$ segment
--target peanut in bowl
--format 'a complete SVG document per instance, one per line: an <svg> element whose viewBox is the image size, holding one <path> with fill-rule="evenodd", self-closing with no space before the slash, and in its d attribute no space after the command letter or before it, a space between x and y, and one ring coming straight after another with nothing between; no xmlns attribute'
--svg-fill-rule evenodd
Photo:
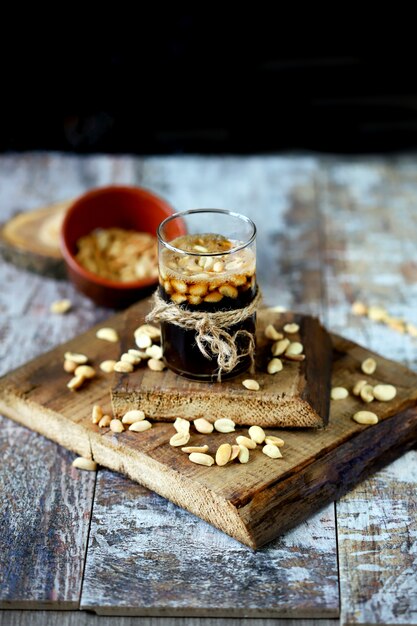
<svg viewBox="0 0 417 626"><path fill-rule="evenodd" d="M156 229L162 220L175 212L167 201L145 188L124 186L110 186L91 190L74 201L67 211L62 227L61 238L61 248L69 277L77 288L99 305L115 308L122 308L136 301L154 289L158 281L157 262L155 241ZM178 236L186 232L184 223L177 226Z"/></svg>

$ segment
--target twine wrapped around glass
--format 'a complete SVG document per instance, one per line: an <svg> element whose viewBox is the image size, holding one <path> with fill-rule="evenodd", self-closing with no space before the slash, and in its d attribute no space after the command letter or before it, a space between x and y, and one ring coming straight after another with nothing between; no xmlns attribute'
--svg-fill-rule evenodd
<svg viewBox="0 0 417 626"><path fill-rule="evenodd" d="M159 255L159 287L154 296L154 308L147 317L147 321L159 321L161 325L163 354L167 366L179 375L203 381L219 381L234 376L254 366L256 313L260 298L256 280L256 226L250 219L237 213L219 209L196 209L175 214L162 222L158 229ZM182 220L186 224L188 234L174 237L169 236L175 226L175 220Z"/></svg>

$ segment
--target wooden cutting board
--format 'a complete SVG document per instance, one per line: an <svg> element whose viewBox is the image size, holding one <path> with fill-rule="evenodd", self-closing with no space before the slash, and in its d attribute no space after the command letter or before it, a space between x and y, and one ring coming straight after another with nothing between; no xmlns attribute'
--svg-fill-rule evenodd
<svg viewBox="0 0 417 626"><path fill-rule="evenodd" d="M269 459L259 449L252 452L249 464L205 467L191 464L186 454L168 444L173 431L172 424L159 422L150 430L140 434L129 431L119 434L99 429L91 423L91 407L97 401L110 411L110 390L112 378L102 373L78 392L71 392L65 387L69 377L62 369L63 355L66 350L86 352L96 366L106 358L118 358L121 347L95 338L96 327L8 374L0 380L0 412L82 456L92 456L99 464L124 474L204 519L251 548L257 548L299 523L325 504L338 498L361 479L385 465L415 445L417 437L417 375L401 365L375 355L378 365L376 373L368 378L371 383L386 382L396 385L398 392L394 401L387 403L373 403L372 408L381 418L376 426L362 426L350 419L353 412L364 408L363 403L352 395L345 400L332 403L329 426L322 429L267 429L267 434L277 434L285 440L282 459ZM334 335L333 384L350 387L363 376L359 364L372 353L358 345ZM237 433L225 434L217 433L210 436L210 452L214 452L220 443L233 441ZM109 319L105 325L115 327L121 336L126 332L126 314L122 313ZM133 307L139 325L148 309L149 302L143 302ZM207 440L207 436L194 433L190 443L197 444Z"/></svg>

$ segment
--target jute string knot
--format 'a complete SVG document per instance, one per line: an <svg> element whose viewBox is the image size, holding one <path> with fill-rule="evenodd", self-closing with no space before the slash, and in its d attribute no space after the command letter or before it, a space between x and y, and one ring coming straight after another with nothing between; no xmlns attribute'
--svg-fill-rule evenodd
<svg viewBox="0 0 417 626"><path fill-rule="evenodd" d="M231 372L241 360L248 356L251 360L251 371L254 367L255 341L254 335L246 330L238 330L230 335L229 329L247 319L255 313L262 297L259 288L254 298L245 308L226 311L207 312L187 310L174 303L164 301L157 291L153 295L154 304L152 309L146 317L146 322L168 322L186 330L194 330L196 343L202 355L208 359L217 358L218 380L221 381L221 374ZM239 353L236 343L239 338L247 338L247 347Z"/></svg>

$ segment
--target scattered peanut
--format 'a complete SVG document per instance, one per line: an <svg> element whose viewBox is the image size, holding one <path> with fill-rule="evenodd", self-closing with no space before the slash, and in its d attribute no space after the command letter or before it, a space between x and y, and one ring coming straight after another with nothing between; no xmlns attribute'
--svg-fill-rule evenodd
<svg viewBox="0 0 417 626"><path fill-rule="evenodd" d="M74 376L81 376L85 378L86 379L90 379L95 377L96 376L96 372L94 368L88 365L79 365L75 370L74 374L76 375Z"/></svg>
<svg viewBox="0 0 417 626"><path fill-rule="evenodd" d="M149 369L160 372L164 370L166 366L164 362L160 360L158 360L154 358L150 358L147 364Z"/></svg>
<svg viewBox="0 0 417 626"><path fill-rule="evenodd" d="M291 334L297 333L299 330L299 325L295 323L289 323L284 325L283 329L286 333Z"/></svg>
<svg viewBox="0 0 417 626"><path fill-rule="evenodd" d="M58 300L53 302L50 307L50 312L56 314L65 314L71 309L72 305L71 301L68 299L61 299L63 300Z"/></svg>
<svg viewBox="0 0 417 626"><path fill-rule="evenodd" d="M367 306L363 303L359 301L357 301L352 304L351 311L354 315L362 316L367 315L368 310Z"/></svg>
<svg viewBox="0 0 417 626"><path fill-rule="evenodd" d="M260 388L259 384L256 380L250 379L244 379L246 380L242 381L242 384L246 389L254 391L258 391Z"/></svg>
<svg viewBox="0 0 417 626"><path fill-rule="evenodd" d="M374 399L373 387L371 385L367 384L362 387L362 388L359 395L364 402L369 403L373 401Z"/></svg>
<svg viewBox="0 0 417 626"><path fill-rule="evenodd" d="M134 356L143 360L144 358L145 360L149 358L145 351L141 350L136 350L138 349L130 348L132 349L128 349L128 354L130 354Z"/></svg>
<svg viewBox="0 0 417 626"><path fill-rule="evenodd" d="M368 309L367 314L369 319L379 322L380 321L385 321L388 315L386 309L380 306L370 306Z"/></svg>
<svg viewBox="0 0 417 626"><path fill-rule="evenodd" d="M386 402L391 400L395 398L397 391L395 386L388 384L377 384L373 389L373 395L376 400Z"/></svg>
<svg viewBox="0 0 417 626"><path fill-rule="evenodd" d="M112 373L116 364L116 361L114 360L106 360L100 363L100 368L103 372L108 373Z"/></svg>
<svg viewBox="0 0 417 626"><path fill-rule="evenodd" d="M129 431L138 432L144 432L152 428L152 423L147 420L141 420L143 421L139 421L135 422L129 426Z"/></svg>
<svg viewBox="0 0 417 626"><path fill-rule="evenodd" d="M331 390L331 399L334 400L340 400L344 399L348 397L349 393L347 389L343 387L333 387Z"/></svg>
<svg viewBox="0 0 417 626"><path fill-rule="evenodd" d="M247 463L249 460L249 449L245 446L243 445L239 445L239 450L238 459L240 463Z"/></svg>
<svg viewBox="0 0 417 626"><path fill-rule="evenodd" d="M141 357L128 353L123 353L120 358L120 361L124 362L129 363L134 366L140 364L141 360L142 360Z"/></svg>
<svg viewBox="0 0 417 626"><path fill-rule="evenodd" d="M134 367L132 364L125 361L119 361L115 363L114 367L114 371L120 373L130 373L134 371Z"/></svg>
<svg viewBox="0 0 417 626"><path fill-rule="evenodd" d="M274 374L282 370L283 369L283 365L281 359L275 357L270 361L269 362L267 368L268 373L270 374Z"/></svg>
<svg viewBox="0 0 417 626"><path fill-rule="evenodd" d="M203 453L203 454L207 452L209 448L207 444L202 446L196 446L182 447L181 450L189 454L193 453Z"/></svg>
<svg viewBox="0 0 417 626"><path fill-rule="evenodd" d="M376 371L377 365L376 361L371 357L369 357L362 362L361 367L362 372L366 374L371 375Z"/></svg>
<svg viewBox="0 0 417 626"><path fill-rule="evenodd" d="M281 447L285 445L285 441L280 438L275 436L268 435L267 437L266 435L265 442L266 444L275 445L279 447Z"/></svg>
<svg viewBox="0 0 417 626"><path fill-rule="evenodd" d="M146 354L153 359L159 360L162 359L163 354L162 352L162 348L157 345L153 345L147 348L146 349Z"/></svg>
<svg viewBox="0 0 417 626"><path fill-rule="evenodd" d="M262 451L264 454L271 458L282 458L282 454L278 446L269 444L267 444L263 446Z"/></svg>
<svg viewBox="0 0 417 626"><path fill-rule="evenodd" d="M290 352L285 352L283 356L289 361L300 362L305 360L305 355L303 354L294 354Z"/></svg>
<svg viewBox="0 0 417 626"><path fill-rule="evenodd" d="M214 464L214 459L210 455L202 453L201 453L194 452L189 455L189 460L194 463L201 465L208 466L210 466Z"/></svg>
<svg viewBox="0 0 417 626"><path fill-rule="evenodd" d="M103 340L114 343L118 341L119 337L115 329L108 327L104 327L97 330L96 335L97 338Z"/></svg>
<svg viewBox="0 0 417 626"><path fill-rule="evenodd" d="M139 327L134 331L134 335L139 334L147 334L153 341L155 340L159 340L161 336L161 332L159 328L156 327L149 324L144 324Z"/></svg>
<svg viewBox="0 0 417 626"><path fill-rule="evenodd" d="M75 376L67 383L67 387L71 390L76 390L80 388L83 384L85 380L86 379L82 376Z"/></svg>
<svg viewBox="0 0 417 626"><path fill-rule="evenodd" d="M240 449L239 445L234 444L230 447L232 447L232 452L231 454L230 461L232 461L239 456L240 450Z"/></svg>
<svg viewBox="0 0 417 626"><path fill-rule="evenodd" d="M230 444L226 443L225 444L221 444L217 450L215 458L217 466L224 466L230 461L232 452L232 448Z"/></svg>
<svg viewBox="0 0 417 626"><path fill-rule="evenodd" d="M260 426L254 425L249 428L248 431L250 437L256 444L260 444L265 440L265 436L266 436L264 431Z"/></svg>
<svg viewBox="0 0 417 626"><path fill-rule="evenodd" d="M266 327L265 332L266 339L267 338L271 340L276 341L283 339L283 337L282 333L278 332L272 324L270 324Z"/></svg>
<svg viewBox="0 0 417 626"><path fill-rule="evenodd" d="M272 354L274 357L282 355L286 351L290 344L290 340L288 338L284 338L275 342L272 346L271 350Z"/></svg>
<svg viewBox="0 0 417 626"><path fill-rule="evenodd" d="M77 364L78 365L84 364L88 362L88 357L85 355L80 353L66 352L64 356L65 360L71 361Z"/></svg>
<svg viewBox="0 0 417 626"><path fill-rule="evenodd" d="M74 373L76 368L78 367L77 363L76 363L73 361L66 359L64 362L64 371L66 371L68 373Z"/></svg>
<svg viewBox="0 0 417 626"><path fill-rule="evenodd" d="M99 427L101 428L105 428L109 426L111 422L112 418L108 415L104 415L100 420L98 424Z"/></svg>
<svg viewBox="0 0 417 626"><path fill-rule="evenodd" d="M237 437L236 436L236 441L239 446L243 446L248 448L249 449L255 449L257 446L256 442L252 439L248 437L241 435Z"/></svg>
<svg viewBox="0 0 417 626"><path fill-rule="evenodd" d="M356 412L353 416L353 420L360 424L367 425L375 424L379 421L377 416L375 413L368 411L358 411L360 412Z"/></svg>
<svg viewBox="0 0 417 626"><path fill-rule="evenodd" d="M124 427L120 419L112 419L110 423L110 429L111 431L116 433L120 433L124 431Z"/></svg>
<svg viewBox="0 0 417 626"><path fill-rule="evenodd" d="M285 351L285 355L287 356L294 355L300 355L302 354L304 349L303 345L299 342L291 342L290 344Z"/></svg>
<svg viewBox="0 0 417 626"><path fill-rule="evenodd" d="M362 380L357 381L354 386L352 390L353 395L358 396L359 396L361 391L364 386L368 384L369 383L365 380L361 379Z"/></svg>
<svg viewBox="0 0 417 626"><path fill-rule="evenodd" d="M138 348L142 349L146 349L152 345L152 340L148 334L142 333L137 333L135 336L135 342Z"/></svg>
<svg viewBox="0 0 417 626"><path fill-rule="evenodd" d="M190 429L190 422L187 420L183 418L177 417L173 425L175 429L178 433L189 433Z"/></svg>
<svg viewBox="0 0 417 626"><path fill-rule="evenodd" d="M72 463L72 466L78 469L89 471L96 471L97 469L97 464L94 460L85 458L83 457L76 457Z"/></svg>
<svg viewBox="0 0 417 626"><path fill-rule="evenodd" d="M190 438L190 434L187 432L177 432L171 437L169 442L171 446L176 447L185 446L188 442Z"/></svg>
<svg viewBox="0 0 417 626"><path fill-rule="evenodd" d="M218 432L225 433L233 432L235 429L235 424L233 420L226 418L219 418L221 419L217 419L214 423L214 427Z"/></svg>
<svg viewBox="0 0 417 626"><path fill-rule="evenodd" d="M197 431L203 434L208 434L212 433L214 429L214 425L204 418L198 418L193 422Z"/></svg>
<svg viewBox="0 0 417 626"><path fill-rule="evenodd" d="M139 421L145 420L145 414L142 410L136 409L135 409L127 411L123 416L122 419L122 423L130 425Z"/></svg>
<svg viewBox="0 0 417 626"><path fill-rule="evenodd" d="M98 424L103 416L103 410L101 406L97 404L96 403L93 407L92 412L92 423L94 424Z"/></svg>

